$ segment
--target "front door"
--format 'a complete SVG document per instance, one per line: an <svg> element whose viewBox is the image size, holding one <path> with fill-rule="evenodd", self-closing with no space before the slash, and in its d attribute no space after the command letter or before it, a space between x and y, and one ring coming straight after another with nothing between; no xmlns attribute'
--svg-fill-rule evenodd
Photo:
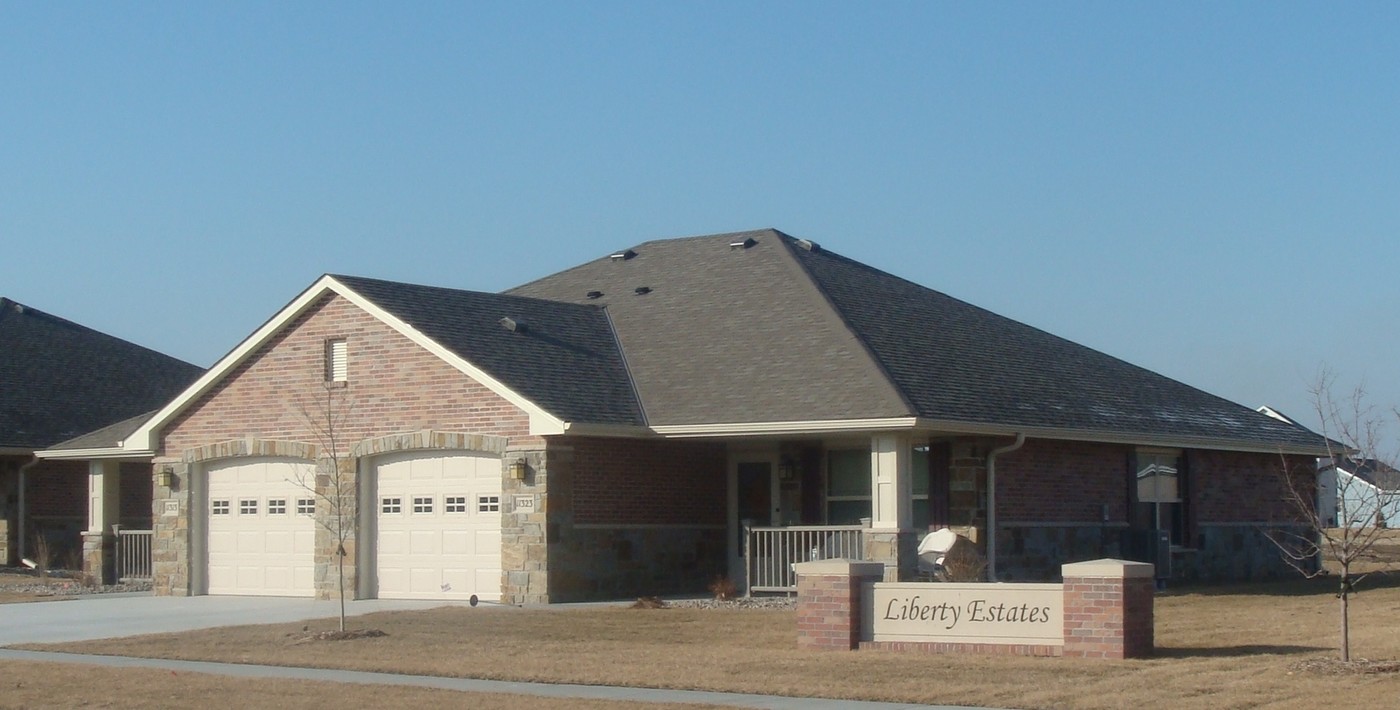
<svg viewBox="0 0 1400 710"><path fill-rule="evenodd" d="M775 462L767 457L753 457L736 460L733 470L733 489L735 493L735 502L732 531L731 562L731 579L741 584L745 578L743 562L746 526L765 527L777 525L781 514L776 488Z"/></svg>

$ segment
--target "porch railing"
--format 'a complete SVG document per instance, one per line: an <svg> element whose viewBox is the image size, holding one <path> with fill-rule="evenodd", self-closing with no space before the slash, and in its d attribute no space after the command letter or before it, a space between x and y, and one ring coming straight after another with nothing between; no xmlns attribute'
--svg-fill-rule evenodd
<svg viewBox="0 0 1400 710"><path fill-rule="evenodd" d="M796 577L792 567L795 563L821 559L844 558L858 560L864 560L863 526L796 526L792 527L746 527L744 553L746 576L746 594L757 592L796 592Z"/></svg>
<svg viewBox="0 0 1400 710"><path fill-rule="evenodd" d="M115 560L117 581L148 580L152 579L151 566L151 546L153 530L118 530L116 535Z"/></svg>

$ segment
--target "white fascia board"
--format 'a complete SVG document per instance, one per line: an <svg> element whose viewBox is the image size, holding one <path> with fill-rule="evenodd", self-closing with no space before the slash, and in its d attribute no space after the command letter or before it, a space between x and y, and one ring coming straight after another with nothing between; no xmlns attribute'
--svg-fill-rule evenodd
<svg viewBox="0 0 1400 710"><path fill-rule="evenodd" d="M230 372L239 366L261 346L287 326L329 291L344 298L521 409L529 415L531 433L536 435L559 434L565 430L565 423L523 397L402 321L388 313L327 274L319 279L255 331L137 430L124 440L123 449L129 456L153 451L157 446L157 433L171 420L217 384Z"/></svg>
<svg viewBox="0 0 1400 710"><path fill-rule="evenodd" d="M1012 425L999 425L920 419L917 429L980 435L1012 436L1022 432L1029 438L1108 443L1183 449L1203 449L1252 453L1318 455L1325 447L1315 448L1292 444L1277 444L1255 443L1205 437L1187 437L1163 435L1065 429L1041 427L1019 427Z"/></svg>
<svg viewBox="0 0 1400 710"><path fill-rule="evenodd" d="M154 457L154 451L133 451L118 447L108 447L106 448L78 449L52 449L36 451L34 456L39 459L52 460L110 460L114 459L132 461L147 461Z"/></svg>
<svg viewBox="0 0 1400 710"><path fill-rule="evenodd" d="M333 281L329 276L323 276L245 339L194 382L122 442L124 449L132 452L153 450L157 448L157 433L171 420L213 387L268 340L313 304L329 289Z"/></svg>
<svg viewBox="0 0 1400 710"><path fill-rule="evenodd" d="M337 281L332 277L327 276L322 279L328 282L331 290L422 347L520 409L529 415L531 435L561 434L567 429L566 422L552 414L422 333Z"/></svg>
<svg viewBox="0 0 1400 710"><path fill-rule="evenodd" d="M669 438L690 438L724 436L755 436L797 434L815 434L870 431L883 431L915 428L919 420L913 417L894 417L888 418L868 419L735 423L653 426L651 430L661 436Z"/></svg>

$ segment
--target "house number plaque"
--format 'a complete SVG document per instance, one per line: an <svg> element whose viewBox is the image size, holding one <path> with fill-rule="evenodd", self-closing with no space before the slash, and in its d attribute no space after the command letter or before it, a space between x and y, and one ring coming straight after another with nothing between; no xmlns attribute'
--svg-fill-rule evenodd
<svg viewBox="0 0 1400 710"><path fill-rule="evenodd" d="M535 501L534 496L516 496L514 499L514 507L517 512L532 512L535 508Z"/></svg>

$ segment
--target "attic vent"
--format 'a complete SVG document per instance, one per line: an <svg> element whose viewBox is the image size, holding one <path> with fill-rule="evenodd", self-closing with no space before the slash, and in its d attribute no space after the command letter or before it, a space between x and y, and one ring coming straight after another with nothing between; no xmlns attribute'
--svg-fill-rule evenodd
<svg viewBox="0 0 1400 710"><path fill-rule="evenodd" d="M732 242L728 245L731 250L740 249L747 249L754 246L759 242L752 238L746 238L741 241Z"/></svg>
<svg viewBox="0 0 1400 710"><path fill-rule="evenodd" d="M525 323L508 317L502 317L499 322L506 330L518 333L523 333L527 331L527 327Z"/></svg>
<svg viewBox="0 0 1400 710"><path fill-rule="evenodd" d="M333 383L348 382L348 348L346 339L334 339L326 341L325 348L325 381Z"/></svg>
<svg viewBox="0 0 1400 710"><path fill-rule="evenodd" d="M602 291L593 290L587 292L586 297L591 300L600 298L604 295Z"/></svg>
<svg viewBox="0 0 1400 710"><path fill-rule="evenodd" d="M634 289L634 293L638 295L644 295L649 293L653 290L649 287L645 286L641 286Z"/></svg>
<svg viewBox="0 0 1400 710"><path fill-rule="evenodd" d="M800 239L795 242L798 246L808 251L814 252L820 252L821 249L820 245L812 241L804 239Z"/></svg>
<svg viewBox="0 0 1400 710"><path fill-rule="evenodd" d="M629 260L638 255L633 249L627 249L627 250L615 253L609 256L614 261L622 261Z"/></svg>

